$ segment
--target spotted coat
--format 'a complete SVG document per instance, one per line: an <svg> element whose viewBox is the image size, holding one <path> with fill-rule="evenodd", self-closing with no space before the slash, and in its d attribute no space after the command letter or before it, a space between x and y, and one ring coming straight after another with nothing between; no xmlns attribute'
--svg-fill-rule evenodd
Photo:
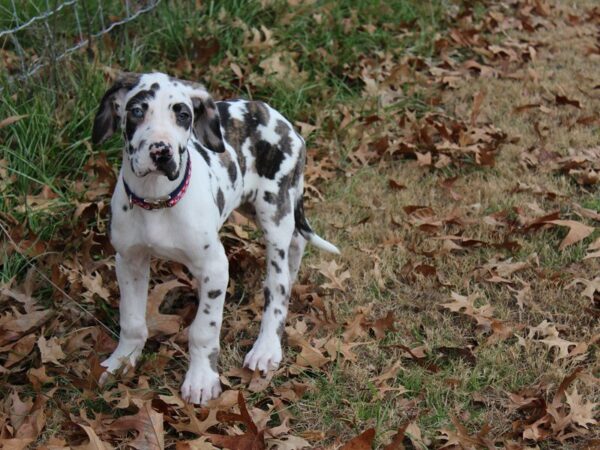
<svg viewBox="0 0 600 450"><path fill-rule="evenodd" d="M141 352L148 334L145 318L150 257L156 256L184 263L200 282L198 314L189 328L190 365L182 387L182 398L195 403L205 403L218 395L221 389L218 374L219 336L228 281L228 261L217 232L235 208L253 216L264 232L267 260L264 287L264 309L259 336L244 361L245 366L265 372L277 368L282 358L281 339L284 330L290 294L307 241L327 251L337 252L337 248L315 234L305 218L303 204L303 173L306 154L304 140L281 114L264 102L241 100L215 102L201 85L155 73L142 75L127 74L118 79L101 100L92 135L94 143L101 143L119 129L123 129L124 148L121 171L112 200L111 240L117 252L116 269L121 294L120 311L121 334L117 348L103 364L109 373L117 371L125 361L133 365ZM124 187L124 182L137 197L148 199L164 198L184 181L188 182L185 195L169 208L148 210L131 205ZM190 180L184 179L188 162L192 167Z"/></svg>

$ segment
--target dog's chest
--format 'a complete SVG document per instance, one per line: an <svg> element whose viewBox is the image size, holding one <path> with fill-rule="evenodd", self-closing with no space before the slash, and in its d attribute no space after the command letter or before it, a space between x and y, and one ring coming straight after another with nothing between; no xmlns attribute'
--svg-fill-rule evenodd
<svg viewBox="0 0 600 450"><path fill-rule="evenodd" d="M111 227L111 239L115 248L120 252L139 252L148 253L156 257L178 261L184 264L189 263L190 250L199 251L203 244L203 235L188 218L183 217L170 209L150 211L144 211L135 206L131 210L117 214L113 219Z"/></svg>

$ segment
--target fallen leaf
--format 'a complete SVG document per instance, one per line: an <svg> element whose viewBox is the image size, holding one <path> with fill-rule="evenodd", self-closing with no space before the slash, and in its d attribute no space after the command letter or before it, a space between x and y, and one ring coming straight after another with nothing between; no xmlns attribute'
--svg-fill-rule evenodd
<svg viewBox="0 0 600 450"><path fill-rule="evenodd" d="M148 302L146 315L149 337L160 335L171 335L179 332L181 321L181 316L161 313L159 309L162 302L167 293L176 288L187 286L176 279L155 285L150 292L148 296Z"/></svg>
<svg viewBox="0 0 600 450"><path fill-rule="evenodd" d="M551 220L546 222L561 226L565 226L569 228L569 231L567 235L559 245L559 249L562 250L568 246L572 245L584 239L591 234L594 230L594 228L572 220Z"/></svg>
<svg viewBox="0 0 600 450"><path fill-rule="evenodd" d="M137 414L120 417L110 424L110 430L122 433L132 432L136 433L136 438L126 444L139 450L164 450L165 446L164 441L163 418L163 414L156 411L152 408L150 401L145 401L141 405Z"/></svg>
<svg viewBox="0 0 600 450"><path fill-rule="evenodd" d="M41 354L42 362L45 363L51 362L57 365L61 366L63 365L58 361L67 357L66 356L63 351L60 343L58 337L52 337L47 341L44 336L40 336L37 343Z"/></svg>
<svg viewBox="0 0 600 450"><path fill-rule="evenodd" d="M89 443L74 447L73 446L74 450L112 450L113 447L108 444L104 442L99 438L94 430L90 427L82 424L78 424L85 432L89 439Z"/></svg>
<svg viewBox="0 0 600 450"><path fill-rule="evenodd" d="M240 410L240 414L219 412L217 416L218 420L222 422L240 422L245 424L247 429L245 433L234 436L230 436L211 434L207 434L208 439L214 444L223 446L231 450L261 450L266 449L264 437L265 430L259 430L257 426L251 417L246 406L245 400L241 391L238 391L238 405Z"/></svg>
<svg viewBox="0 0 600 450"><path fill-rule="evenodd" d="M343 268L337 264L336 260L332 260L328 262L324 261L318 265L314 267L323 275L330 280L330 283L326 283L322 285L325 288L333 289L337 289L341 291L345 291L347 289L342 285L346 280L351 278L350 272L347 270L343 271Z"/></svg>
<svg viewBox="0 0 600 450"><path fill-rule="evenodd" d="M587 429L589 425L595 425L599 422L594 418L594 410L600 403L589 402L585 401L575 388L571 394L565 393L566 397L566 401L570 408L571 416L571 420L578 425Z"/></svg>
<svg viewBox="0 0 600 450"><path fill-rule="evenodd" d="M29 116L30 115L26 114L24 115L18 115L10 116L0 121L0 129L1 129L12 124Z"/></svg>
<svg viewBox="0 0 600 450"><path fill-rule="evenodd" d="M342 446L339 450L371 450L372 448L373 441L375 437L375 428L370 428L365 431L358 436L352 439Z"/></svg>

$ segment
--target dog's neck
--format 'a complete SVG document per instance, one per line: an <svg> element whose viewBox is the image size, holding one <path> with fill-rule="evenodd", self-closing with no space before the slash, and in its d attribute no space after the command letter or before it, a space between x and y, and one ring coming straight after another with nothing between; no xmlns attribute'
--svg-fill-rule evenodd
<svg viewBox="0 0 600 450"><path fill-rule="evenodd" d="M152 172L142 177L136 176L132 169L125 149L123 152L123 164L121 172L123 179L127 184L130 190L138 197L149 200L158 200L163 199L173 192L181 183L186 174L186 168L189 157L189 149L185 149L187 150L177 157L181 157L179 168L179 173L176 179L170 181L165 174L158 172Z"/></svg>

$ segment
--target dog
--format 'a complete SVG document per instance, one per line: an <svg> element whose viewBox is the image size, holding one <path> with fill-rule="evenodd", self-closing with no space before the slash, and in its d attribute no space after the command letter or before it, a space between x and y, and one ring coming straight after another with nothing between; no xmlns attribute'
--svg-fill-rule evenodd
<svg viewBox="0 0 600 450"><path fill-rule="evenodd" d="M117 348L102 364L108 374L133 366L141 353L148 335L145 316L148 290L150 256L170 259L184 264L199 282L199 305L196 317L189 328L189 349L190 363L181 390L183 399L189 403L204 404L220 395L221 388L217 366L223 307L228 283L228 260L218 231L234 209L241 208L253 217L263 231L266 250L266 276L264 284L264 310L259 335L244 361L244 367L265 373L278 367L282 359L281 339L284 331L289 299L307 241L328 252L339 253L337 247L316 235L306 220L303 205L303 175L306 153L304 140L281 114L263 102L242 100L214 101L203 85L174 78L162 73L139 74L123 72L102 97L93 125L92 141L97 146L122 128L124 144L122 165L111 203L110 238L116 253L116 273L120 291L120 334Z"/></svg>

